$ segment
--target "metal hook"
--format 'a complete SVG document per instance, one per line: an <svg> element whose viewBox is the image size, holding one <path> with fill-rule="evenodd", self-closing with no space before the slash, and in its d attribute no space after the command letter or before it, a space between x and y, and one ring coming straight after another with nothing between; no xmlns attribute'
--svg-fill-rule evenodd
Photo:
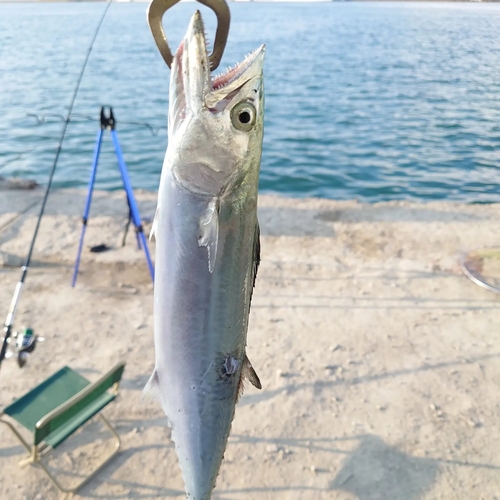
<svg viewBox="0 0 500 500"><path fill-rule="evenodd" d="M225 0L196 0L213 10L217 18L217 28L215 38L213 51L209 58L210 66L212 71L216 69L219 65L227 42L230 24L230 11L228 5ZM166 11L181 0L152 0L148 10L148 22L159 51L169 68L172 66L173 57L162 24L162 18Z"/></svg>

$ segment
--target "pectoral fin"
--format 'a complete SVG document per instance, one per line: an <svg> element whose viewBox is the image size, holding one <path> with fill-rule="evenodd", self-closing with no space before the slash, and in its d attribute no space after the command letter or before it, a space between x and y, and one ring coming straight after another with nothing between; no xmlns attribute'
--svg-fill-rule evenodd
<svg viewBox="0 0 500 500"><path fill-rule="evenodd" d="M205 212L200 222L200 235L198 239L198 246L206 246L208 254L208 266L211 274L213 272L216 260L219 232L219 214L220 202L218 198L214 197L209 203Z"/></svg>

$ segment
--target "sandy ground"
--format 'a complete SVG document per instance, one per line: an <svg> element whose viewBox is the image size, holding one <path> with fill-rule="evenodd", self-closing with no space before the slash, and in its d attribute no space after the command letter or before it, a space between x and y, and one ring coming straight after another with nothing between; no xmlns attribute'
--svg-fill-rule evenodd
<svg viewBox="0 0 500 500"><path fill-rule="evenodd" d="M499 297L478 287L463 276L457 263L461 251L500 244L498 206L471 206L442 202L425 204L387 203L372 205L321 200L292 200L262 195L259 208L262 231L262 259L251 315L247 352L264 386L261 392L249 386L239 404L214 497L219 500L324 499L341 500L500 499L500 336ZM110 499L183 498L183 486L165 417L155 403L140 403L140 393L153 368L152 287L142 252L136 249L132 232L125 247L120 246L127 211L123 195L96 192L77 287L70 287L85 191L57 191L51 196L18 312L16 326L29 325L46 338L23 371L10 359L0 371L0 406L4 406L67 363L93 381L120 359L127 362L120 397L104 411L123 438L123 452L78 494L81 498ZM20 272L18 266L31 238L42 190L0 190L0 306L5 316ZM23 451L5 426L0 426L0 499L57 499L60 495L38 467L18 468ZM68 485L107 451L107 436L96 420L57 451L52 462ZM142 216L146 219L154 214L155 194L137 193ZM107 253L91 254L88 247L102 242L114 247Z"/></svg>

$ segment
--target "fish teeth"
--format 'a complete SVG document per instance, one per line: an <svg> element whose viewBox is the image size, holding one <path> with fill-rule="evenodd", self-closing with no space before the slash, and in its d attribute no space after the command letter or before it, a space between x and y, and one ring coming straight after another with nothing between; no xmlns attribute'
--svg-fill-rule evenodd
<svg viewBox="0 0 500 500"><path fill-rule="evenodd" d="M205 43L207 52L207 56L209 53L210 43L207 31L204 28L204 33Z"/></svg>
<svg viewBox="0 0 500 500"><path fill-rule="evenodd" d="M218 79L226 75L232 71L234 71L237 67L241 67L241 72L245 71L249 61L255 52L249 52L241 62L237 63L232 66L227 67L225 72L217 74L216 76L212 78L212 83ZM227 78L227 81L218 84L213 87L214 91L224 87L228 85L233 81L234 81L235 77Z"/></svg>

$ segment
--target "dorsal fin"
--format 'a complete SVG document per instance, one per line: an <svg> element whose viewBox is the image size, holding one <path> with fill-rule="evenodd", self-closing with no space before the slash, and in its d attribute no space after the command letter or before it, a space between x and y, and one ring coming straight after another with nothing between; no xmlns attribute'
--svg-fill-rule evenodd
<svg viewBox="0 0 500 500"><path fill-rule="evenodd" d="M250 303L252 298L253 293L253 289L255 286L257 274L261 258L260 257L261 250L260 241L260 227L257 219L256 223L254 240L253 257L252 255L253 261L253 265L252 269L253 275L252 284L252 288L250 292Z"/></svg>

